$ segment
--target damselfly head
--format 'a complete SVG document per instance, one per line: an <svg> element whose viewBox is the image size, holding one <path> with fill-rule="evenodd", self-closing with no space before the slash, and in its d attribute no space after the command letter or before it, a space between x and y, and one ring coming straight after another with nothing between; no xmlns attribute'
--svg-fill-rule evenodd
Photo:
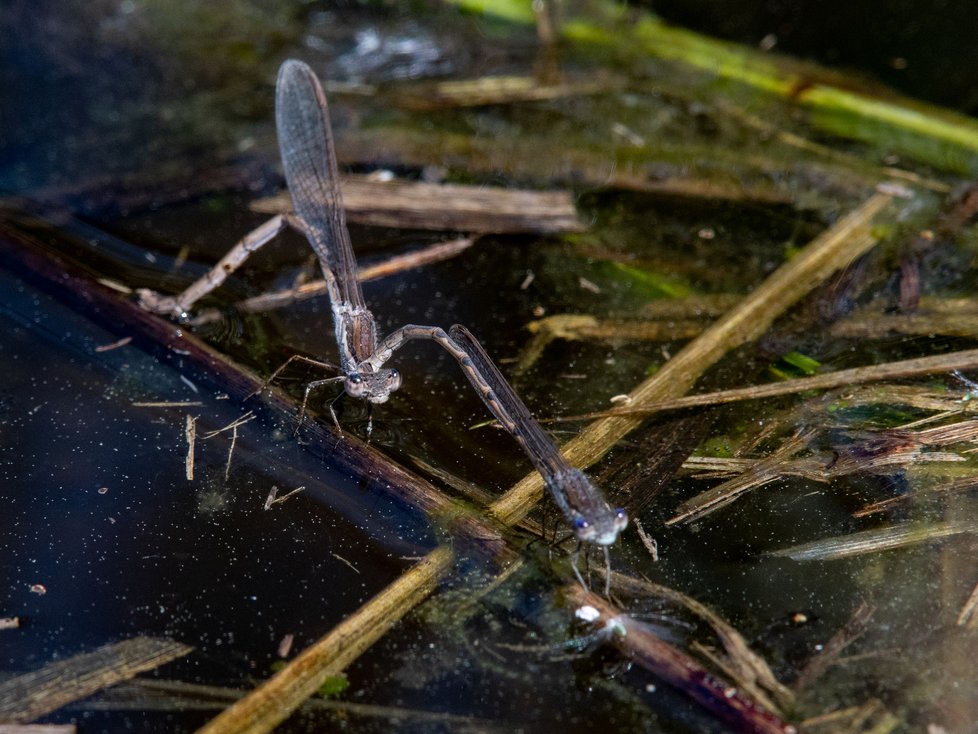
<svg viewBox="0 0 978 734"><path fill-rule="evenodd" d="M382 369L376 372L362 372L349 374L344 382L345 391L350 396L366 400L372 403L385 403L389 398L391 393L397 390L401 385L401 375L397 369Z"/></svg>
<svg viewBox="0 0 978 734"><path fill-rule="evenodd" d="M613 509L607 506L602 507L592 506L587 518L580 514L573 519L572 526L575 537L580 541L605 546L611 545L615 543L620 532L626 528L628 523L627 513L621 508Z"/></svg>

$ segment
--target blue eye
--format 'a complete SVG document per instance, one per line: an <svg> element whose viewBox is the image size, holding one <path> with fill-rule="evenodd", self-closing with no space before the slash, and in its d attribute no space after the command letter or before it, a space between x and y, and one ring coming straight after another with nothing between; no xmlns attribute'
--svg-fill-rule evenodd
<svg viewBox="0 0 978 734"><path fill-rule="evenodd" d="M586 529L589 525L588 521L583 518L577 518L574 522L574 530L581 530Z"/></svg>

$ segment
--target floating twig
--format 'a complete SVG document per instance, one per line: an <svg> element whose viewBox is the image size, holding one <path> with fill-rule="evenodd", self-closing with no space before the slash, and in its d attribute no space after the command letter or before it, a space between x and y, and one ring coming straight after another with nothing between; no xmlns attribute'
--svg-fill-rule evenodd
<svg viewBox="0 0 978 734"><path fill-rule="evenodd" d="M647 533L638 518L634 518L633 523L643 545L648 552L650 557L653 562L658 562L659 559L657 541Z"/></svg>
<svg viewBox="0 0 978 734"><path fill-rule="evenodd" d="M278 487L273 486L266 498L263 509L267 511L275 504L283 503L293 496L305 489L305 486L297 487L281 497L278 497Z"/></svg>
<svg viewBox="0 0 978 734"><path fill-rule="evenodd" d="M229 430L236 430L237 428L250 422L256 418L256 416L253 410L250 410L226 425L220 428L212 430L203 435L201 439L205 440L210 439L220 434Z"/></svg>
<svg viewBox="0 0 978 734"><path fill-rule="evenodd" d="M238 425L236 424L232 426L232 434L229 446L225 468L224 477L225 481L227 481L229 477L233 453L236 443L238 435Z"/></svg>
<svg viewBox="0 0 978 734"><path fill-rule="evenodd" d="M173 408L198 407L204 404L200 401L135 401L130 404L134 407L153 408Z"/></svg>

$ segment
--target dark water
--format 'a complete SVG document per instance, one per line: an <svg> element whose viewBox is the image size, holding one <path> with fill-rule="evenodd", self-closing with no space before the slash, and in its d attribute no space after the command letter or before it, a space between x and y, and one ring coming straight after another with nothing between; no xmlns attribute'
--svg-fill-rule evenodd
<svg viewBox="0 0 978 734"><path fill-rule="evenodd" d="M117 282L174 292L263 219L247 210L250 200L281 188L272 121L272 83L280 59L299 55L348 91L330 94L339 147L361 171L387 165L412 178L449 172L479 183L574 187L589 232L567 238L487 237L457 259L364 285L365 296L384 332L404 323L468 324L494 356L516 357L528 340L522 326L542 312L633 318L661 294L646 271L694 294L744 294L872 188L826 164L812 173L743 165L738 150L719 123L678 82L649 90L647 61L623 71L632 86L620 92L520 105L409 114L383 95L413 81L530 73L541 58L534 30L467 16L441 6L223 4L168 11L155 3L90 3L70 14L55 3L9 3L0 15L0 191L50 203L61 219L42 236L50 248ZM438 529L361 478L345 476L293 438L288 427L256 419L240 428L227 477L228 434L199 442L194 480L185 478L185 416L196 415L198 435L227 425L250 407L133 344L101 352L124 333L76 310L14 268L0 271L1 438L4 451L0 521L0 617L19 616L21 628L0 631L0 668L14 674L133 635L169 636L197 648L154 676L194 683L250 688L275 670L280 640L294 634L294 655L374 596L437 542ZM905 732L934 723L962 733L973 713L973 633L954 622L974 583L972 536L872 556L805 564L764 554L794 544L884 525L851 517L863 503L916 488L920 474L896 472L821 483L785 478L692 526L664 527L681 502L704 488L703 481L679 476L637 517L658 540L661 560L653 564L631 531L614 550L615 566L682 590L724 615L789 683L865 601L876 609L870 625L814 688L803 693L794 720L879 699ZM518 730L720 732L726 727L625 660L567 645L575 637L543 544L530 543L527 569L486 593L487 569L467 557L434 597L352 665L340 701L414 710L412 717L306 711L287 722L284 730ZM409 467L415 457L497 494L524 476L529 465L507 436L470 428L487 417L453 362L435 347L421 345L396 357L406 386L376 412L373 445ZM970 35L947 31L944 45L923 45L949 23L966 28L964 6L935 13L900 4L882 25L912 16L903 33L877 33L862 47L784 3L771 14L698 12L723 32L751 42L776 32L779 50L862 67L886 81L965 111L974 109ZM556 341L517 386L538 415L592 410L633 387L683 345L681 339L649 340ZM802 320L804 330L783 323L759 348L745 348L706 378L718 387L770 379L767 365L796 349L835 368L972 346L970 338L920 335L866 342L836 338ZM197 333L237 361L266 375L294 351L334 358L328 306L321 298L257 317L233 314ZM653 180L711 171L748 189L760 178L790 183L791 201L716 201L602 188L580 159L553 159L544 143L567 138L566 149L595 151L607 179L626 170ZM858 420L839 413L840 427L788 399L706 414L705 455L748 440L767 422L784 432L813 422L826 430L816 447L825 452ZM217 710L109 710L84 702L46 718L91 731L192 731ZM292 233L264 250L213 299L220 306L289 282L308 265L308 246ZM974 237L965 230L960 248L940 251L922 277L940 295L972 297ZM353 242L363 263L450 235L353 227ZM712 639L673 605L645 601L625 607L658 623L679 646ZM664 149L655 163L635 162L608 120L622 121ZM967 495L944 506L914 505L885 521L975 516ZM401 140L366 152L350 141L375 129L431 135L431 150ZM593 473L612 475L641 462L641 431L622 442ZM541 162L519 169L504 152L525 140L538 140ZM363 436L366 414L348 401L337 406L345 429ZM271 487L305 489L291 501L263 509ZM564 50L566 69L594 71L595 57ZM862 19L849 6L836 17L859 38ZM134 401L199 401L184 408L137 408ZM894 280L879 276L875 294L891 298ZM300 370L286 382L297 395L308 375ZM479 145L504 151L485 165ZM662 8L682 20L694 6ZM322 414L333 395L321 395L312 406ZM553 426L562 441L575 429Z"/></svg>

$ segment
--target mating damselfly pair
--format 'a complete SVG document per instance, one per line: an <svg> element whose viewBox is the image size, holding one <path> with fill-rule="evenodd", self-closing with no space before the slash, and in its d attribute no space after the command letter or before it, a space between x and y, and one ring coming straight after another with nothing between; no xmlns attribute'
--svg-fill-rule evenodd
<svg viewBox="0 0 978 734"><path fill-rule="evenodd" d="M303 61L286 60L280 68L276 88L276 126L287 186L293 200L293 214L274 218L251 233L209 273L178 296L167 299L145 292L142 303L151 310L184 317L191 304L223 281L232 262L235 266L290 224L306 236L320 261L330 302L339 358L339 376L310 383L306 389L306 400L311 389L331 382L342 383L346 393L374 404L384 403L401 385L400 372L384 365L409 340L424 339L436 342L451 354L494 417L517 440L545 481L547 489L581 543L592 543L608 549L629 522L625 510L613 508L582 471L570 465L472 334L458 323L446 331L440 327L407 324L379 340L375 319L364 300L345 216L326 96L314 72ZM575 562L574 571L581 578Z"/></svg>

